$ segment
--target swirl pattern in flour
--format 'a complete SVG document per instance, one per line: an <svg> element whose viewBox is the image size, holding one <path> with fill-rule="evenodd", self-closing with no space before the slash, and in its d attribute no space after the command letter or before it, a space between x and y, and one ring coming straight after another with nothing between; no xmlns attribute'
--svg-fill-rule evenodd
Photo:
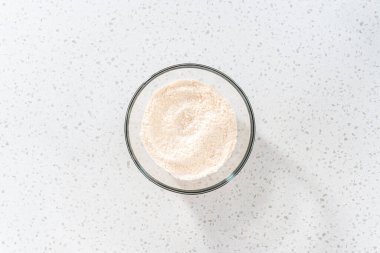
<svg viewBox="0 0 380 253"><path fill-rule="evenodd" d="M157 90L152 97L147 107L143 116L141 132L141 138L145 148L157 165L163 168L177 178L183 180L191 180L201 178L217 171L227 160L231 155L235 147L237 138L237 124L235 114L230 104L212 88L194 80L180 80L165 86Z"/></svg>

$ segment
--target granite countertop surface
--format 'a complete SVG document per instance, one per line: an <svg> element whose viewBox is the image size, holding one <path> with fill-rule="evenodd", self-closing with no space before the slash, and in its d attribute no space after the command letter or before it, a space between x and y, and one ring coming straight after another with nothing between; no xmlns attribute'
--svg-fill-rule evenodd
<svg viewBox="0 0 380 253"><path fill-rule="evenodd" d="M0 252L272 252L380 252L380 1L273 1L5 1L0 2ZM257 135L253 151L246 165L238 176L220 189L203 195L189 196L169 192L151 183L135 167L128 153L124 138L124 118L128 103L137 87L153 73L167 66L184 62L194 62L208 65L223 71L238 83L250 99L256 118Z"/></svg>

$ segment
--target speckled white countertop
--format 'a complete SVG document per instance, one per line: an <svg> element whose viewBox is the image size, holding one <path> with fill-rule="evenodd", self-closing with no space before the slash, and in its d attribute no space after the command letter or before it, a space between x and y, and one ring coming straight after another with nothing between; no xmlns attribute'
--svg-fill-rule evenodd
<svg viewBox="0 0 380 253"><path fill-rule="evenodd" d="M132 1L0 1L0 252L316 252L380 252L380 1L272 1L176 1L139 2ZM257 136L252 155L242 172L229 184L213 192L196 196L181 195L166 191L148 181L131 162L124 140L123 126L126 108L135 89L149 76L163 67L184 62L202 63L220 69L233 78L249 96L256 116Z"/></svg>

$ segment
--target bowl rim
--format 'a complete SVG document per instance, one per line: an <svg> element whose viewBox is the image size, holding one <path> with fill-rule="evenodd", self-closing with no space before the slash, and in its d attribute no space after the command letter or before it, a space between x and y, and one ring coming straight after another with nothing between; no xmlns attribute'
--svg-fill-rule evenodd
<svg viewBox="0 0 380 253"><path fill-rule="evenodd" d="M164 189L177 193L190 195L203 194L218 189L229 182L242 170L250 155L254 144L256 128L255 125L255 117L250 103L248 98L242 89L228 76L222 72L214 68L205 65L194 63L183 63L170 66L162 69L155 73L138 87L130 101L126 113L124 125L124 131L126 144L130 155L135 165L144 176L152 182ZM221 77L234 87L240 95L244 101L249 114L251 128L250 131L250 138L247 149L241 161L231 174L221 181L211 186L195 190L187 190L169 186L152 177L143 167L139 162L135 155L129 139L129 130L128 130L130 115L135 102L141 92L149 83L162 74L181 68L194 68L208 71Z"/></svg>

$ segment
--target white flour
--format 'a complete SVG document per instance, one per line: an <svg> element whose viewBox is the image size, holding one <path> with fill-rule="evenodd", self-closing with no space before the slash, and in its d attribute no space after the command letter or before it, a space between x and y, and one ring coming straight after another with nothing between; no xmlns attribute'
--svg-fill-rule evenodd
<svg viewBox="0 0 380 253"><path fill-rule="evenodd" d="M165 86L156 91L152 97L147 107L143 117L141 133L141 139L147 151L157 165L165 169L174 176L182 180L189 180L198 179L215 172L220 168L231 155L235 147L237 138L237 125L234 111L228 102L212 88L197 81L189 80L180 80Z"/></svg>

